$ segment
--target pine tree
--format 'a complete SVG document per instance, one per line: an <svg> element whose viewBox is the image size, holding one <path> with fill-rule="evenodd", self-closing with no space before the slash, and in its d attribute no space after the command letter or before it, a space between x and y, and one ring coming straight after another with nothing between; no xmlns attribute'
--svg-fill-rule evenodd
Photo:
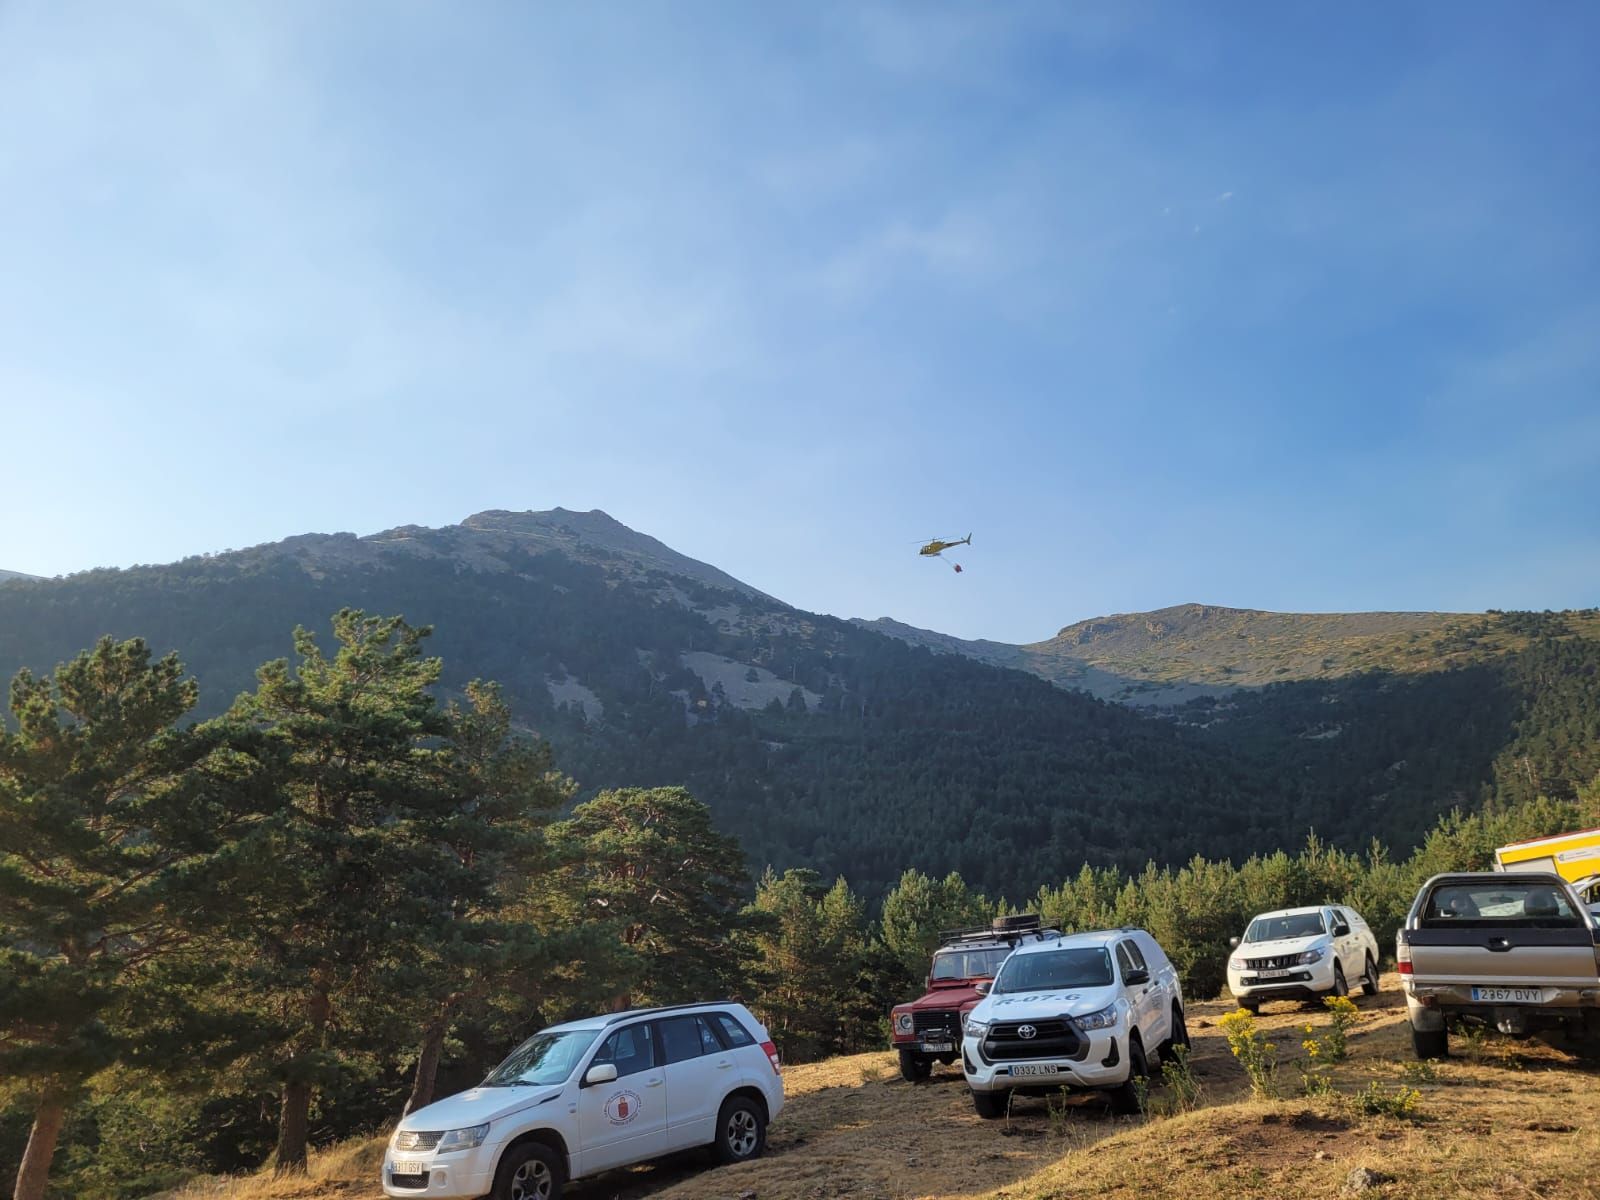
<svg viewBox="0 0 1600 1200"><path fill-rule="evenodd" d="M43 1197L60 1130L70 1107L96 1073L138 1054L165 1026L170 1034L187 1012L178 995L162 987L161 967L188 946L194 913L183 880L236 832L236 816L224 802L230 791L199 766L224 737L222 726L179 728L176 723L196 704L197 687L173 654L153 662L144 642L104 639L48 677L21 671L11 684L10 707L17 731L0 726L0 1077L23 1086L34 1102L34 1121L13 1192L17 1200Z"/></svg>
<svg viewBox="0 0 1600 1200"><path fill-rule="evenodd" d="M431 1102L444 1039L457 1015L518 976L539 975L573 953L575 937L569 929L547 933L515 912L528 878L549 867L543 827L571 794L574 785L554 771L549 745L512 735L512 719L497 686L476 681L467 687L464 702L452 702L445 711L449 731L435 765L448 803L419 825L419 832L443 849L449 862L448 885L433 891L428 916L431 927L419 941L404 994L419 1007L422 1030L407 1113Z"/></svg>
<svg viewBox="0 0 1600 1200"><path fill-rule="evenodd" d="M305 1170L311 1104L318 1088L339 1079L366 1038L379 1047L397 1037L411 1015L402 1004L416 946L435 928L438 914L461 889L466 868L436 840L455 807L443 780L449 776L450 719L431 693L441 665L421 652L431 629L346 608L332 618L338 652L329 660L306 629L294 631L295 665L281 659L260 667L256 692L239 697L232 714L260 731L260 761L275 785L276 807L242 849L237 887L249 894L251 915L235 927L233 1001L275 1031L274 1044L258 1063L281 1097L275 1167L280 1174Z"/></svg>
<svg viewBox="0 0 1600 1200"><path fill-rule="evenodd" d="M573 922L601 922L614 932L622 947L622 971L612 1005L619 1010L636 1004L687 1001L726 991L741 976L736 943L741 898L748 879L739 843L714 831L708 809L680 786L648 789L626 788L603 792L575 809L571 817L550 827L549 837L559 867L544 881L548 910Z"/></svg>

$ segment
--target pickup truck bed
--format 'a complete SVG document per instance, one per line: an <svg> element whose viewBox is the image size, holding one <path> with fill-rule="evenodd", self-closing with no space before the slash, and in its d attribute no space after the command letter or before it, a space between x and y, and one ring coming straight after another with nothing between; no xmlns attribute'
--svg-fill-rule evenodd
<svg viewBox="0 0 1600 1200"><path fill-rule="evenodd" d="M1577 895L1558 875L1542 872L1495 872L1437 875L1424 883L1397 937L1397 955L1406 993L1414 1046L1419 1057L1444 1057L1450 1025L1471 1020L1516 1036L1554 1029L1591 1041L1600 1037L1600 929Z"/></svg>

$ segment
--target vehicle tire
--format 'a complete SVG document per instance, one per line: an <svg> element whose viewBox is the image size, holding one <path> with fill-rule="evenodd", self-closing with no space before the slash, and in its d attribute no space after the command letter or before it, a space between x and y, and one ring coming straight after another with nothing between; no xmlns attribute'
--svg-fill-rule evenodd
<svg viewBox="0 0 1600 1200"><path fill-rule="evenodd" d="M1411 1025L1411 1038L1415 1056L1420 1060L1448 1058L1448 1031L1444 1029L1433 1031L1420 1030Z"/></svg>
<svg viewBox="0 0 1600 1200"><path fill-rule="evenodd" d="M986 1092L972 1091L971 1094L975 1111L979 1117L988 1120L998 1119L1006 1115L1008 1092Z"/></svg>
<svg viewBox="0 0 1600 1200"><path fill-rule="evenodd" d="M496 1172L491 1200L559 1200L563 1193L565 1165L559 1152L541 1142L526 1142L512 1148L503 1156Z"/></svg>
<svg viewBox="0 0 1600 1200"><path fill-rule="evenodd" d="M1247 997L1238 999L1237 1001L1239 1008L1254 1015L1259 1015L1262 1002L1260 999Z"/></svg>
<svg viewBox="0 0 1600 1200"><path fill-rule="evenodd" d="M1365 971L1361 983L1363 994L1370 996L1376 995L1379 990L1379 973L1377 965L1370 954L1366 955Z"/></svg>
<svg viewBox="0 0 1600 1200"><path fill-rule="evenodd" d="M724 1164L742 1162L759 1156L765 1145L766 1121L760 1107L752 1100L743 1096L731 1096L723 1103L717 1119L714 1149L718 1160Z"/></svg>
<svg viewBox="0 0 1600 1200"><path fill-rule="evenodd" d="M1345 997L1350 993L1341 963L1336 961L1334 965L1334 981L1330 996Z"/></svg>
<svg viewBox="0 0 1600 1200"><path fill-rule="evenodd" d="M1187 1048L1191 1045L1186 1025L1186 1019L1180 1006L1174 1002L1172 1016L1172 1036L1162 1045L1159 1057L1164 1061L1176 1061L1174 1048L1180 1046Z"/></svg>
<svg viewBox="0 0 1600 1200"><path fill-rule="evenodd" d="M932 1061L918 1052L901 1048L899 1052L900 1073L905 1081L914 1083L926 1080L931 1075Z"/></svg>
<svg viewBox="0 0 1600 1200"><path fill-rule="evenodd" d="M1137 1031L1130 1033L1128 1046L1129 1074L1127 1081L1111 1091L1113 1108L1118 1114L1131 1115L1140 1113L1140 1095L1135 1080L1148 1079L1149 1070L1146 1055Z"/></svg>

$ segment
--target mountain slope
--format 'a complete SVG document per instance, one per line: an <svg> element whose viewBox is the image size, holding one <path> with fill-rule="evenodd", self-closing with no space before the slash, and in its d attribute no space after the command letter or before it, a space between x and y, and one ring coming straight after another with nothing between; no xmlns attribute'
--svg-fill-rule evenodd
<svg viewBox="0 0 1600 1200"><path fill-rule="evenodd" d="M1047 683L1036 675L929 649L844 621L795 610L604 516L604 513L485 513L444 529L406 527L370 537L313 535L165 566L91 572L0 587L0 677L26 666L44 671L105 635L144 637L158 650L176 649L201 682L201 713L221 712L265 660L286 655L295 624L325 635L329 614L347 605L434 625L447 691L478 677L500 681L519 721L553 741L561 766L585 788L682 783L694 789L746 847L753 867L807 865L874 894L910 866L941 873L956 868L976 885L1021 896L1092 861L1132 868L1202 855L1231 859L1300 842L1310 827L1333 842L1359 847L1375 836L1405 849L1451 805L1475 803L1508 746L1526 745L1542 786L1591 743L1590 662L1581 649L1521 680L1483 667L1410 676L1364 675L1261 689L1160 720ZM1580 682L1539 709L1540 737L1522 735L1533 681L1554 673Z"/></svg>
<svg viewBox="0 0 1600 1200"><path fill-rule="evenodd" d="M38 577L15 571L0 569L0 582L4 582L8 580L32 580Z"/></svg>
<svg viewBox="0 0 1600 1200"><path fill-rule="evenodd" d="M1095 618L1064 627L1052 638L1024 645L958 639L884 619L859 624L917 645L1032 672L1059 685L1083 690L1100 697L1138 705L1170 705L1278 682L1335 679L1374 670L1408 674L1449 669L1529 645L1535 632L1517 619L1528 615L1404 612L1300 614L1187 604L1148 612ZM1600 637L1600 619L1583 613L1566 615L1573 632Z"/></svg>

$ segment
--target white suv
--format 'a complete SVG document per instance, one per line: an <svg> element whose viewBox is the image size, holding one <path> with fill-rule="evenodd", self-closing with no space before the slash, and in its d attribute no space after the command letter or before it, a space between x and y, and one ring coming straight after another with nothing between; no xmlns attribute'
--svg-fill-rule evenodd
<svg viewBox="0 0 1600 1200"><path fill-rule="evenodd" d="M1127 928L1069 935L1018 946L1006 960L986 996L967 1018L962 1044L963 1067L978 1115L990 1119L1005 1114L1009 1092L1052 1095L1064 1087L1111 1092L1119 1111L1134 1111L1138 1103L1136 1079L1148 1076L1153 1055L1168 1055L1174 1045L1188 1045L1180 981L1174 966L1152 936L1144 930Z"/></svg>
<svg viewBox="0 0 1600 1200"><path fill-rule="evenodd" d="M1365 994L1372 995L1379 989L1378 948L1375 936L1360 914L1345 906L1328 905L1281 910L1260 914L1252 920L1242 938L1230 939L1234 949L1227 968L1228 987L1242 1008L1257 1012L1262 1002L1278 999L1317 1000L1326 995L1347 995L1352 985L1359 984Z"/></svg>
<svg viewBox="0 0 1600 1200"><path fill-rule="evenodd" d="M477 1087L407 1114L393 1135L381 1171L386 1196L454 1200L491 1196L495 1200L559 1200L564 1182L692 1147L712 1146L722 1162L744 1161L762 1152L768 1123L785 1103L777 1051L765 1030L742 1004L714 1002L610 1014L546 1028L522 1044Z"/></svg>

